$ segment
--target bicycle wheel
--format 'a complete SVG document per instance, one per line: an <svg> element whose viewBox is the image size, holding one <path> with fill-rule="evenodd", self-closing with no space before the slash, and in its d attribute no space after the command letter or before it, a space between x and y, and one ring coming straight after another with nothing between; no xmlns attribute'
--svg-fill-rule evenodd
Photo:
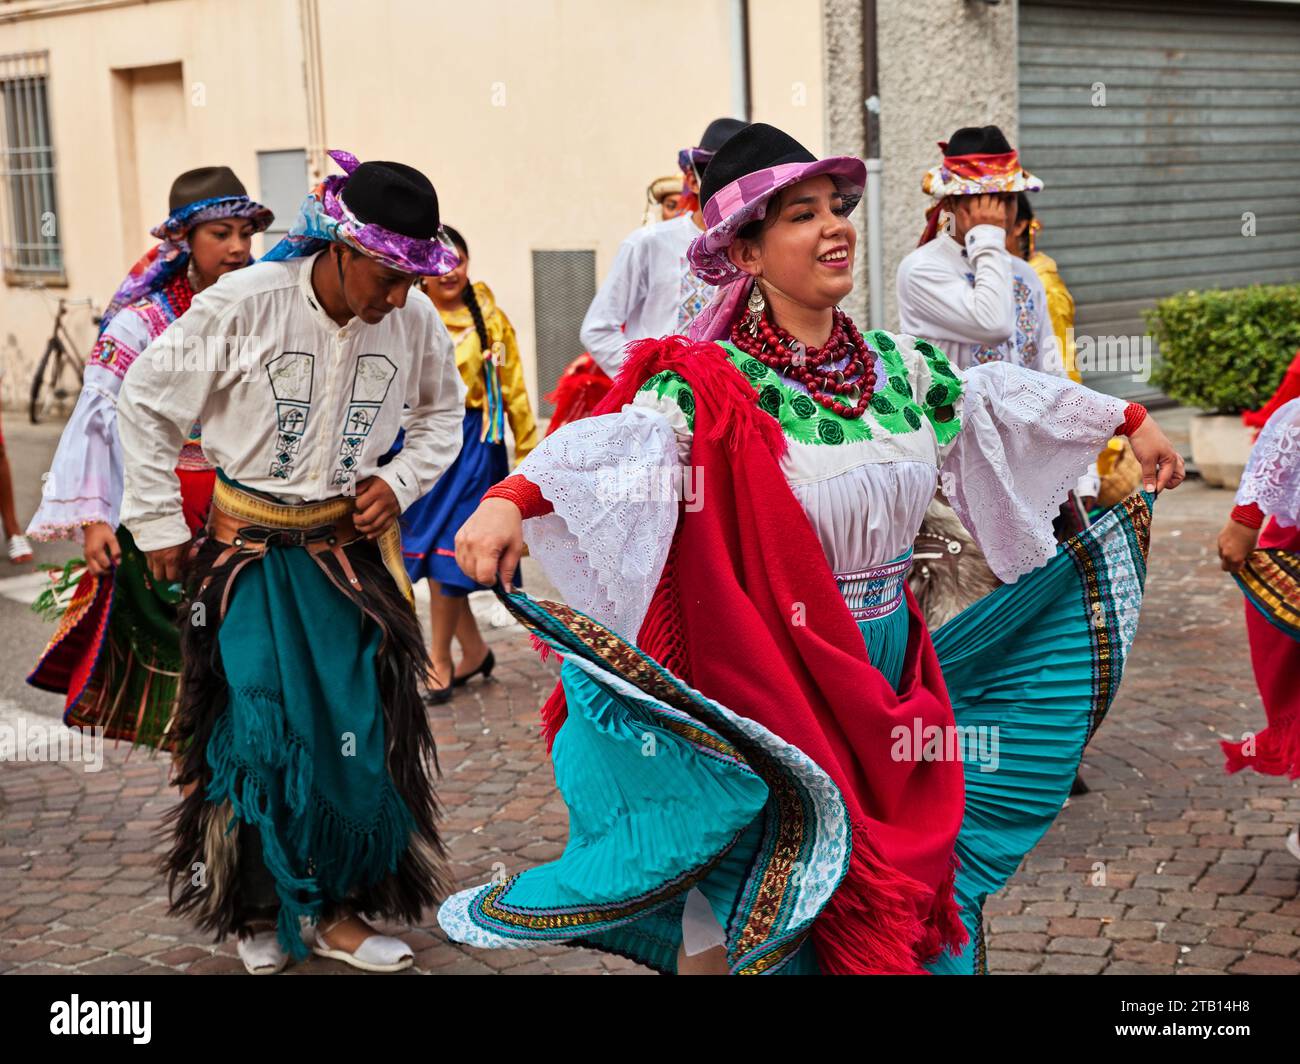
<svg viewBox="0 0 1300 1064"><path fill-rule="evenodd" d="M38 424L45 412L48 401L46 394L45 378L52 359L57 367L59 342L51 338L39 362L31 383L29 402L29 419L32 424Z"/></svg>

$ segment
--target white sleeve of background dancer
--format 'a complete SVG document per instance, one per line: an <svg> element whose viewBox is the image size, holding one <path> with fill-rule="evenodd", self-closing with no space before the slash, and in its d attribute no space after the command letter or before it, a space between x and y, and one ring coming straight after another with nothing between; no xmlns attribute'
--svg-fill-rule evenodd
<svg viewBox="0 0 1300 1064"><path fill-rule="evenodd" d="M517 469L553 504L555 512L525 521L523 534L531 552L570 605L589 615L634 644L664 566L677 524L681 470L676 434L667 417L647 407L628 404L622 410L569 423L542 440Z"/></svg>
<svg viewBox="0 0 1300 1064"><path fill-rule="evenodd" d="M901 331L918 336L949 336L976 343L995 346L1007 341L1015 327L1011 258L1005 247L1005 231L994 225L977 225L968 232L965 245L967 258L974 277L974 286L948 263L931 259L905 260L900 266L897 280ZM934 239L951 240L950 236L942 233Z"/></svg>
<svg viewBox="0 0 1300 1064"><path fill-rule="evenodd" d="M1057 549L1052 523L1073 484L1123 422L1126 401L1099 393L1067 379L999 362L990 362L962 372L963 393L955 407L963 428L954 440L941 449L941 486L960 519L974 537L999 580L1010 583L1049 561Z"/></svg>
<svg viewBox="0 0 1300 1064"><path fill-rule="evenodd" d="M37 540L67 538L83 543L85 525L99 521L117 528L123 489L123 456L117 428L117 403L123 380L110 366L117 357L135 358L149 344L148 327L141 316L127 308L117 314L95 346L84 372L83 388L63 432L49 470L44 479L40 506L30 521L27 534Z"/></svg>
<svg viewBox="0 0 1300 1064"><path fill-rule="evenodd" d="M183 343L174 342L181 337L224 338L231 319L228 304L213 293L207 299L197 298L188 311L170 325L135 360L125 375L118 401L118 429L124 457L124 487L120 518L141 550L148 552L184 544L192 538L183 514L179 479L175 471L177 458L195 421L200 417L211 391L219 385L224 372L239 375L239 367L183 365Z"/></svg>
<svg viewBox="0 0 1300 1064"><path fill-rule="evenodd" d="M403 416L404 441L401 451L386 465L374 474L390 485L403 511L429 491L456 459L462 447L466 389L457 369L454 342L436 313L430 315L431 331L424 343L425 353L417 372L409 374Z"/></svg>
<svg viewBox="0 0 1300 1064"><path fill-rule="evenodd" d="M1268 420L1252 449L1235 498L1235 505L1255 503L1264 514L1289 527L1300 527L1300 397L1280 406Z"/></svg>
<svg viewBox="0 0 1300 1064"><path fill-rule="evenodd" d="M580 331L581 342L602 370L612 378L616 376L622 365L627 338L623 328L634 308L645 300L647 289L643 255L639 251L640 242L628 237L620 246L608 275L600 287L585 316Z"/></svg>

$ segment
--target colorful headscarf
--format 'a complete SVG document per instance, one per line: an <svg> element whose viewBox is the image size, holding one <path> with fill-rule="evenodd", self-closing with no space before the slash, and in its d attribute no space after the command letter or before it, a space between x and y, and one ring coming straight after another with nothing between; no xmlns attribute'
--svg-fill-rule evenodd
<svg viewBox="0 0 1300 1064"><path fill-rule="evenodd" d="M420 239L397 233L378 225L361 222L345 205L341 196L351 174L361 164L354 155L343 151L328 151L329 155L346 173L329 176L314 188L303 201L297 219L287 235L263 256L262 261L281 261L313 255L334 242L341 243L388 267L404 272L430 276L443 275L456 268L460 260L453 243L442 226L432 240Z"/></svg>
<svg viewBox="0 0 1300 1064"><path fill-rule="evenodd" d="M190 256L188 234L195 226L207 222L231 218L247 219L253 224L255 232L264 231L274 219L273 211L245 196L218 196L191 202L176 210L163 222L150 231L160 242L144 254L131 268L126 278L113 295L101 319L100 334L106 329L112 318L123 308L154 292L161 290L188 267Z"/></svg>
<svg viewBox="0 0 1300 1064"><path fill-rule="evenodd" d="M723 338L729 333L731 322L741 301L748 293L749 285L736 283L750 278L732 263L726 252L740 230L753 221L764 218L767 204L776 193L805 179L824 174L831 177L843 199L846 215L856 207L865 188L866 168L862 160L849 156L837 156L811 162L785 163L750 173L725 186L712 195L703 208L706 231L692 241L687 253L694 275L717 288L712 301L692 322L688 335L694 340L707 341Z"/></svg>
<svg viewBox="0 0 1300 1064"><path fill-rule="evenodd" d="M926 244L938 233L940 206L947 196L956 196L1041 191L1044 182L1022 168L1015 150L1004 153L988 154L944 155L941 163L926 172L922 180L922 190L934 200L926 212L926 227L918 244ZM947 142L938 142L940 150L947 153Z"/></svg>

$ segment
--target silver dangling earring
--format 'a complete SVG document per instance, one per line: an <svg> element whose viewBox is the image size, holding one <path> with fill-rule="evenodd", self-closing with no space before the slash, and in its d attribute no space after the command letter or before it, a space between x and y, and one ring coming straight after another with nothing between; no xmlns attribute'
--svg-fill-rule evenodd
<svg viewBox="0 0 1300 1064"><path fill-rule="evenodd" d="M747 307L746 328L752 337L757 337L760 323L766 310L766 303L759 284L755 279L747 301Z"/></svg>

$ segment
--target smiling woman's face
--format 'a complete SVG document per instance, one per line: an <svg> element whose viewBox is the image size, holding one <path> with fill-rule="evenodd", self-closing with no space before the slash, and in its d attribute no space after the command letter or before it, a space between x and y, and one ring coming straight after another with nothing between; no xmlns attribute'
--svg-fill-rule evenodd
<svg viewBox="0 0 1300 1064"><path fill-rule="evenodd" d="M728 251L733 262L744 271L763 280L799 304L819 311L839 304L853 289L852 273L857 235L847 216L844 199L829 176L819 175L790 186L771 202L760 232L755 239L738 238Z"/></svg>
<svg viewBox="0 0 1300 1064"><path fill-rule="evenodd" d="M239 218L229 218L200 223L192 228L187 237L194 265L205 285L210 284L224 274L247 265L250 260L251 243L255 228L252 222Z"/></svg>

